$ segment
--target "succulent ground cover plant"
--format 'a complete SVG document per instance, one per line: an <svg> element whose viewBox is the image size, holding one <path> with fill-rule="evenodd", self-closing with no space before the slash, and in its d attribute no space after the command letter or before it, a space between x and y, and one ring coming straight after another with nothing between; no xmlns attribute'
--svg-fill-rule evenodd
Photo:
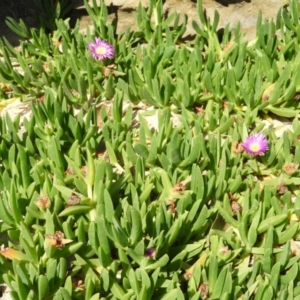
<svg viewBox="0 0 300 300"><path fill-rule="evenodd" d="M5 39L0 46L0 68L1 96L4 103L18 97L31 102L32 117L21 122L18 116L14 121L8 115L0 120L0 238L2 246L0 253L0 281L8 285L13 299L123 299L300 299L299 250L300 185L299 174L300 153L299 94L300 71L299 64L299 2L292 0L278 12L277 22L257 20L257 38L251 42L244 41L238 27L233 33L226 27L222 36L217 35L218 13L213 20L207 20L199 0L197 12L202 25L192 23L197 34L192 42L184 39L186 19L180 19L178 14L164 15L161 1L152 0L148 8L139 7L136 13L140 31L115 35L115 22L107 24L107 7L85 4L94 21L95 32L80 33L78 27L70 29L68 20L57 19L52 32L29 28L22 22L10 21L11 27L27 38L17 51ZM291 119L293 128L278 138L272 127L266 127L263 121L281 117Z"/></svg>

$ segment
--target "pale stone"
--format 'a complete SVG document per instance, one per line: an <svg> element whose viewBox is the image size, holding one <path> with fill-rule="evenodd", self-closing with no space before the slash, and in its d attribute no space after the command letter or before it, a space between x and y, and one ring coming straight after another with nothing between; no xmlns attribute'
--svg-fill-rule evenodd
<svg viewBox="0 0 300 300"><path fill-rule="evenodd" d="M247 1L230 1L224 0L219 2L212 0L203 0L203 7L209 19L212 21L216 10L219 13L220 17L218 29L224 28L228 24L230 24L230 28L235 28L239 22L241 25L241 29L245 36L246 40L253 40L255 36L257 17L261 9L263 18L270 19L275 18L279 9L285 2L281 0L254 0L246 2ZM132 13L127 10L136 9L140 3L145 7L149 6L149 0L105 0L105 4L109 7L111 5L119 7L116 13L118 17L118 22L117 33L124 31L126 28L137 29L136 21ZM180 13L182 19L184 15L188 15L188 20L187 29L184 36L192 35L196 34L192 26L192 21L194 20L201 26L199 18L197 14L196 3L189 0L166 0L163 7L169 15L173 12L177 12ZM81 28L85 28L85 20L81 19ZM114 14L109 16L111 21L115 16ZM96 0L96 4L100 5L100 0ZM92 1L88 2L92 5ZM236 2L233 4L229 3Z"/></svg>
<svg viewBox="0 0 300 300"><path fill-rule="evenodd" d="M6 284L2 284L0 285L1 291L2 297L1 295L0 300L12 300L12 297L10 295L10 289Z"/></svg>
<svg viewBox="0 0 300 300"><path fill-rule="evenodd" d="M105 0L106 5L108 6L112 4L112 5L117 6L121 6L123 10L124 9L128 9L131 8L136 9L141 1L142 6L147 7L149 4L149 0L143 0L139 1L135 0Z"/></svg>

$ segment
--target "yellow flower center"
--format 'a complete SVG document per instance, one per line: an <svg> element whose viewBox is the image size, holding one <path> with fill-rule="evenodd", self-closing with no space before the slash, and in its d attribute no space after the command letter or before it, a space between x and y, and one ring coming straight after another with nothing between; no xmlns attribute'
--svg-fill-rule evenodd
<svg viewBox="0 0 300 300"><path fill-rule="evenodd" d="M260 146L259 143L255 142L251 144L250 147L251 151L254 152L258 152L260 150Z"/></svg>
<svg viewBox="0 0 300 300"><path fill-rule="evenodd" d="M96 54L101 55L105 54L106 52L106 48L102 46L98 46L95 50Z"/></svg>

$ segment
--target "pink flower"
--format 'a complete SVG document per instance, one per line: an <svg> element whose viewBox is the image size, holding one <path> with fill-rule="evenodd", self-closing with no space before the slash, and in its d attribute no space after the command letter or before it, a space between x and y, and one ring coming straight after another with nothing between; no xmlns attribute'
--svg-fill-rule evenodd
<svg viewBox="0 0 300 300"><path fill-rule="evenodd" d="M150 258L153 258L155 256L156 252L154 248L148 248L146 251L146 256Z"/></svg>
<svg viewBox="0 0 300 300"><path fill-rule="evenodd" d="M100 39L101 38L96 37L95 40L96 41L89 44L88 44L87 48L90 50L92 55L94 59L104 60L106 59L110 59L114 58L115 54L115 51L113 45L107 42Z"/></svg>
<svg viewBox="0 0 300 300"><path fill-rule="evenodd" d="M268 146L268 142L264 134L262 133L258 133L246 138L245 142L242 143L243 148L245 149L247 153L252 155L254 156L258 155L262 155L269 149Z"/></svg>

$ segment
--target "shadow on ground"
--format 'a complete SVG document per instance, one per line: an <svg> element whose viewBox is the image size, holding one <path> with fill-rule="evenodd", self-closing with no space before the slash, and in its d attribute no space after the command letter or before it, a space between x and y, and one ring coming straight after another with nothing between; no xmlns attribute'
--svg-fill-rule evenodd
<svg viewBox="0 0 300 300"><path fill-rule="evenodd" d="M18 19L23 19L26 24L31 27L38 26L37 15L38 10L35 5L33 0L0 0L1 4L0 15L0 37L5 37L13 46L17 46L21 38L16 34L8 27L6 23L7 17Z"/></svg>
<svg viewBox="0 0 300 300"><path fill-rule="evenodd" d="M14 47L18 46L22 38L12 31L7 25L7 18L9 17L13 18L17 20L22 19L28 27L35 27L37 28L41 26L39 18L42 14L39 8L35 5L34 0L0 0L1 5L0 14L0 37L6 38ZM72 21L71 24L75 24L77 19L79 19L83 16L88 15L84 7L84 0L69 0L72 2L73 8L66 16L66 18L70 17ZM39 0L42 1L51 1L49 0Z"/></svg>
<svg viewBox="0 0 300 300"><path fill-rule="evenodd" d="M251 3L251 0L217 0L215 1L225 6L227 6L233 4L238 4L244 2Z"/></svg>

